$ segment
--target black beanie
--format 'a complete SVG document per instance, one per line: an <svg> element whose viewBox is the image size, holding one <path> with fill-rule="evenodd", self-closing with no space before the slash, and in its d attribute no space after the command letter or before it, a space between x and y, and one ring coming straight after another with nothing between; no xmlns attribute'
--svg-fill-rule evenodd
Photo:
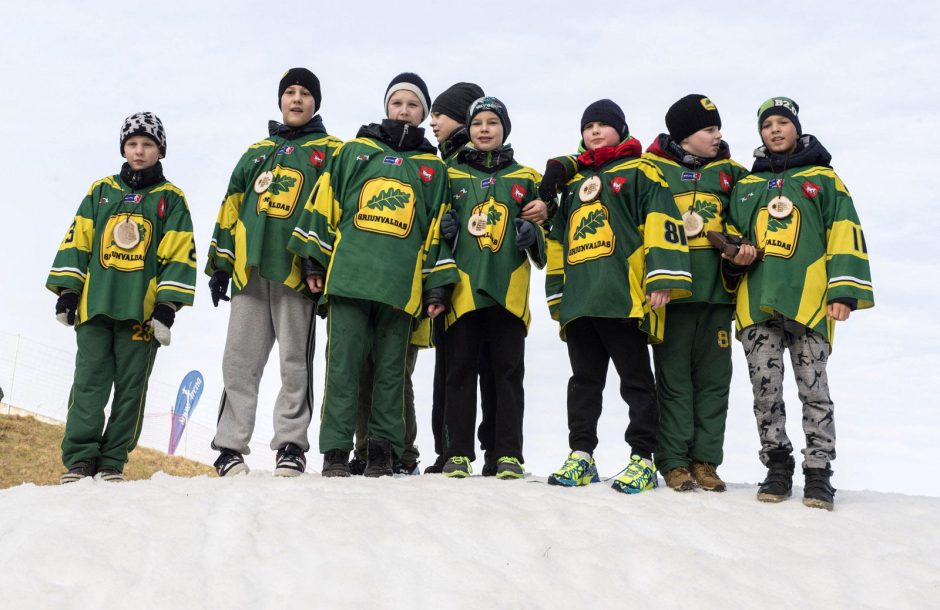
<svg viewBox="0 0 940 610"><path fill-rule="evenodd" d="M481 97L472 103L466 117L465 127L469 130L473 118L481 112L488 111L492 112L497 115L502 125L503 131L503 142L505 143L511 130L511 124L506 107L498 98L492 97Z"/></svg>
<svg viewBox="0 0 940 610"><path fill-rule="evenodd" d="M612 127L620 134L621 138L626 137L629 132L623 111L616 103L609 99L601 99L589 105L585 110L581 119L581 129L582 133L586 125L593 122L601 122Z"/></svg>
<svg viewBox="0 0 940 610"><path fill-rule="evenodd" d="M430 96L426 85L422 78L414 73L406 72L398 75L390 82L385 95L384 102L386 117L388 113L388 102L390 98L396 91L405 90L412 92L417 96L423 109L423 115L422 120L428 116L429 112L429 104Z"/></svg>
<svg viewBox="0 0 940 610"><path fill-rule="evenodd" d="M166 154L166 134L161 120L154 114L150 112L139 112L125 118L120 133L120 151L123 158L124 152L123 148L126 141L131 137L137 135L143 135L152 139L158 146L160 158L165 158Z"/></svg>
<svg viewBox="0 0 940 610"><path fill-rule="evenodd" d="M799 107L795 101L789 98L780 96L769 99L762 103L758 110L758 127L760 131L763 122L768 116L775 115L783 116L790 120L795 126L798 136L802 136L802 131L801 124L798 117Z"/></svg>
<svg viewBox="0 0 940 610"><path fill-rule="evenodd" d="M430 108L431 112L438 112L447 116L460 123L464 122L471 104L485 95L481 87L473 83L460 82L453 85L440 94L434 101Z"/></svg>
<svg viewBox="0 0 940 610"><path fill-rule="evenodd" d="M281 103L281 98L286 89L293 85L300 85L307 89L314 98L314 114L318 111L322 100L320 87L320 83L316 75L307 69L298 67L289 69L281 78L278 89L278 106L280 109Z"/></svg>
<svg viewBox="0 0 940 610"><path fill-rule="evenodd" d="M675 102L668 110L665 116L665 123L670 136L676 143L680 143L688 137L702 129L714 126L721 127L721 121L719 113L713 102L706 96L699 94L690 94Z"/></svg>

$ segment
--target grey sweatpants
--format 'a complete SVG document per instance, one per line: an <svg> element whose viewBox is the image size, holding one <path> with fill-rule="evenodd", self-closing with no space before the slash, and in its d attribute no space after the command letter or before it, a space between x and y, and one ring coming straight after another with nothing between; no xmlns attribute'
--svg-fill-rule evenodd
<svg viewBox="0 0 940 610"><path fill-rule="evenodd" d="M770 320L745 328L740 335L748 364L754 399L754 411L761 443L760 459L766 466L771 449L784 449L792 453L793 448L786 432L786 415L783 397L784 349L788 349L795 374L799 397L803 406L802 426L806 439L803 468L824 468L836 457L835 444L834 406L831 402L827 383L826 368L830 347L823 336L795 321L776 315Z"/></svg>
<svg viewBox="0 0 940 610"><path fill-rule="evenodd" d="M275 340L278 344L282 385L273 408L274 436L269 446L276 451L291 442L306 452L310 448L307 433L312 417L312 362L315 334L315 317L313 313L313 301L281 284L264 279L255 271L242 291L232 297L229 324L223 359L223 376L224 390L219 409L216 435L211 445L215 449L227 448L247 455L250 451L249 444L254 429L260 380Z"/></svg>

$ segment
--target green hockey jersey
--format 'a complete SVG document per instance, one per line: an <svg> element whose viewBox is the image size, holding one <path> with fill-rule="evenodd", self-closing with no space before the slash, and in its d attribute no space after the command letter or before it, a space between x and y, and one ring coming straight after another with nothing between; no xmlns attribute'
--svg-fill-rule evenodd
<svg viewBox="0 0 940 610"><path fill-rule="evenodd" d="M804 148L788 161L795 166L779 172L765 171L769 163L755 163L754 173L738 182L731 196L729 228L755 242L765 251L764 259L751 266L739 283L736 299L736 326L738 331L771 318L775 312L800 323L823 335L831 344L835 325L827 316L827 304L837 299L856 299L858 309L871 308L874 304L866 241L852 199L845 185L828 164L830 156L812 136L803 136ZM769 213L768 204L780 195L792 204L792 212L779 218ZM779 169L783 169L783 160L778 160Z"/></svg>
<svg viewBox="0 0 940 610"><path fill-rule="evenodd" d="M715 304L732 304L734 291L729 291L722 280L720 254L709 242L706 237L708 231L724 232L730 193L735 184L748 173L744 167L729 158L728 147L723 141L717 158L692 169L682 164L671 147L668 135L663 134L649 146L643 157L656 165L662 172L669 186L680 216L690 211L700 215L705 225L695 237L687 236L692 276L692 293L689 297L677 299L673 302L701 302Z"/></svg>
<svg viewBox="0 0 940 610"><path fill-rule="evenodd" d="M306 285L302 282L299 263L287 249L288 241L316 182L325 169L341 140L318 130L290 140L274 135L251 145L238 162L232 174L225 197L220 209L210 246L206 272L209 276L218 269L231 273L233 295L238 293L247 283L253 268L263 277L309 295Z"/></svg>
<svg viewBox="0 0 940 610"><path fill-rule="evenodd" d="M344 143L336 152L330 166L321 177L294 230L288 248L299 257L316 259L327 271L324 298L334 295L382 302L417 317L421 314L423 290L455 283L457 279L455 264L449 248L440 239L440 217L447 209L447 167L435 154L422 150L396 151L378 138L358 137Z"/></svg>
<svg viewBox="0 0 940 610"><path fill-rule="evenodd" d="M470 166L461 155L449 164L448 176L451 184L451 202L458 215L458 235L454 248L459 280L452 294L450 311L447 318L448 324L452 324L461 316L474 310L492 306L503 307L523 321L527 329L530 322L529 293L531 265L529 255L540 269L545 266L545 241L541 229L536 229L536 243L525 253L516 247L514 220L519 216L523 207L537 197L537 187L540 177L536 171L514 162L492 173ZM470 233L471 217L485 218L485 226Z"/></svg>
<svg viewBox="0 0 940 610"><path fill-rule="evenodd" d="M81 294L76 320L77 325L97 315L104 315L116 320L134 320L142 323L150 318L155 304L163 300L187 306L193 303L196 276L195 249L191 217L183 192L166 180L136 191L127 185L118 174L93 182L58 249L45 286L57 294L63 289L73 289ZM131 247L123 248L114 243L115 226L128 220L138 225L139 241Z"/></svg>
<svg viewBox="0 0 940 610"><path fill-rule="evenodd" d="M657 290L669 290L673 299L690 295L692 283L687 243L682 223L662 171L654 164L638 157L641 151L639 142L632 138L619 146L620 156L598 166L587 166L579 162L579 171L566 185L549 237L546 293L551 316L560 322L563 339L565 324L579 317L637 318L643 330L656 342L662 340L663 331L660 313L650 309L646 295ZM589 180L597 184L600 190L593 194L584 185Z"/></svg>

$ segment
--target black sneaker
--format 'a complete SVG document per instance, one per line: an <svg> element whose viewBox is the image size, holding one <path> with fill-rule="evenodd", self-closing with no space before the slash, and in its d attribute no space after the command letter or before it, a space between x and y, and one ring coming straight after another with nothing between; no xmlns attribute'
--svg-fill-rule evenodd
<svg viewBox="0 0 940 610"><path fill-rule="evenodd" d="M369 438L367 449L367 465L363 474L367 477L393 476L391 444L389 440L376 438Z"/></svg>
<svg viewBox="0 0 940 610"><path fill-rule="evenodd" d="M803 468L805 479L803 505L814 508L821 508L829 511L833 510L835 490L830 483L830 479L832 471L827 464L827 468Z"/></svg>
<svg viewBox="0 0 940 610"><path fill-rule="evenodd" d="M420 475L421 472L418 466L419 462L404 462L400 460L396 460L393 470L395 475Z"/></svg>
<svg viewBox="0 0 940 610"><path fill-rule="evenodd" d="M324 456L324 460L321 475L324 477L350 477L349 458L349 453L338 449L328 451Z"/></svg>
<svg viewBox="0 0 940 610"><path fill-rule="evenodd" d="M232 476L243 473L248 473L249 469L240 453L229 449L222 449L218 458L214 463L216 471L220 477Z"/></svg>
<svg viewBox="0 0 940 610"><path fill-rule="evenodd" d="M767 464L768 473L764 481L760 484L757 495L758 500L764 502L780 502L789 498L792 492L792 477L795 465L793 457L785 450L775 450L770 452L770 459Z"/></svg>
<svg viewBox="0 0 940 610"><path fill-rule="evenodd" d="M123 473L115 468L111 467L103 467L98 469L95 478L107 482L123 482L124 478Z"/></svg>
<svg viewBox="0 0 940 610"><path fill-rule="evenodd" d="M349 460L348 466L351 474L357 476L362 476L366 468L367 464L366 460L355 456Z"/></svg>
<svg viewBox="0 0 940 610"><path fill-rule="evenodd" d="M87 477L93 477L96 472L96 460L91 459L87 460L80 460L69 467L68 471L60 476L60 484L64 484L74 482Z"/></svg>
<svg viewBox="0 0 940 610"><path fill-rule="evenodd" d="M492 457L492 462L489 455L487 455L484 461L483 467L480 474L484 477L491 477L497 475L498 468L498 464L496 459Z"/></svg>
<svg viewBox="0 0 940 610"><path fill-rule="evenodd" d="M296 445L292 443L289 443L277 451L276 466L273 473L275 476L292 477L299 476L305 472L306 460L304 452Z"/></svg>
<svg viewBox="0 0 940 610"><path fill-rule="evenodd" d="M446 460L443 456L438 456L434 463L428 466L424 470L424 474L438 474L442 473Z"/></svg>

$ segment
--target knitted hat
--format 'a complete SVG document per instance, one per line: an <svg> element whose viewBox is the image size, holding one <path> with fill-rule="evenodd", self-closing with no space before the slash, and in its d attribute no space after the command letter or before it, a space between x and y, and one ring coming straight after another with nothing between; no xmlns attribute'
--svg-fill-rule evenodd
<svg viewBox="0 0 940 610"><path fill-rule="evenodd" d="M307 89L314 98L314 114L318 111L322 100L320 83L316 75L306 68L297 67L289 69L282 77L279 83L278 92L278 108L281 108L281 99L286 89L291 86L295 85L299 85Z"/></svg>
<svg viewBox="0 0 940 610"><path fill-rule="evenodd" d="M166 157L166 134L161 120L154 114L150 112L139 112L126 117L123 123L120 134L120 151L123 158L124 154L124 144L131 137L137 135L145 135L155 141L158 146L161 158Z"/></svg>
<svg viewBox="0 0 940 610"><path fill-rule="evenodd" d="M466 116L466 121L465 125L468 131L474 117L481 112L488 111L492 112L497 115L502 125L503 131L503 141L505 142L508 137L511 130L511 124L506 107L498 98L492 97L481 97L473 102Z"/></svg>
<svg viewBox="0 0 940 610"><path fill-rule="evenodd" d="M485 95L481 87L473 83L459 82L448 88L435 99L430 108L431 112L438 112L447 116L460 123L466 120L467 112L472 103Z"/></svg>
<svg viewBox="0 0 940 610"><path fill-rule="evenodd" d="M721 120L717 108L709 98L700 94L690 94L676 101L668 110L665 116L666 126L671 137L675 142L680 143L688 137L702 129L715 126L721 128Z"/></svg>
<svg viewBox="0 0 940 610"><path fill-rule="evenodd" d="M422 120L427 117L429 110L429 102L430 96L426 85L422 78L416 74L407 72L398 75L390 82L385 95L384 103L386 114L388 113L388 103L390 98L396 91L405 90L412 92L416 95L423 109L423 113Z"/></svg>
<svg viewBox="0 0 940 610"><path fill-rule="evenodd" d="M623 111L616 103L609 99L601 99L589 105L585 110L581 119L581 129L582 133L586 125L593 122L601 122L612 127L619 133L621 137L626 137L629 132Z"/></svg>
<svg viewBox="0 0 940 610"><path fill-rule="evenodd" d="M779 96L768 99L762 103L758 110L758 125L759 131L764 121L768 116L775 115L779 115L788 119L794 124L798 136L802 136L802 131L801 124L798 117L799 107L795 101L787 97Z"/></svg>

